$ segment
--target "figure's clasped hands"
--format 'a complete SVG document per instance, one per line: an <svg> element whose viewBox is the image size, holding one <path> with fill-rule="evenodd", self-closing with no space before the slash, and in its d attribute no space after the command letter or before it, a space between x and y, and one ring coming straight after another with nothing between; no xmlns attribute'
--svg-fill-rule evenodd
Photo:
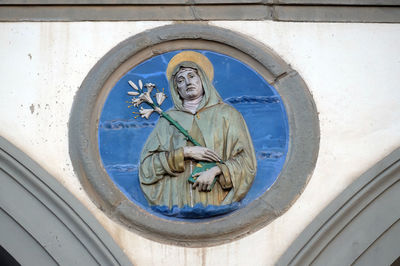
<svg viewBox="0 0 400 266"><path fill-rule="evenodd" d="M204 147L198 146L192 146L188 147L184 147L184 157L192 159L198 161L220 162L222 161L219 155L214 151L210 149ZM216 176L221 175L221 170L217 165L207 170L196 174L193 176L197 179L193 185L193 189L198 188L198 191L211 191L212 184Z"/></svg>
<svg viewBox="0 0 400 266"><path fill-rule="evenodd" d="M202 191L206 192L207 191L211 191L211 187L215 177L221 174L221 169L217 166L215 166L211 168L210 169L200 173L195 174L194 177L197 177L196 181L193 185L193 189L197 188L198 186L198 191Z"/></svg>

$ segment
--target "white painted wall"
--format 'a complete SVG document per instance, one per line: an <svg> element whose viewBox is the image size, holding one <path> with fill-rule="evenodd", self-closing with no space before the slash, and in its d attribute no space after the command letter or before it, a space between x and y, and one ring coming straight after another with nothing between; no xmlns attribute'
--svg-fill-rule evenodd
<svg viewBox="0 0 400 266"><path fill-rule="evenodd" d="M166 22L85 22L63 23L0 23L0 134L20 148L41 165L79 199L97 218L136 265L272 265L291 243L322 209L362 173L400 145L400 24L291 23L242 21L228 22L219 21L211 24L243 33L269 46L301 74L312 93L320 115L321 140L319 157L315 171L304 192L289 211L261 230L247 237L229 244L209 248L193 249L160 244L138 236L112 221L96 208L82 188L72 168L68 152L68 121L74 96L81 83L89 71L104 54L121 41L144 30L170 23Z"/></svg>

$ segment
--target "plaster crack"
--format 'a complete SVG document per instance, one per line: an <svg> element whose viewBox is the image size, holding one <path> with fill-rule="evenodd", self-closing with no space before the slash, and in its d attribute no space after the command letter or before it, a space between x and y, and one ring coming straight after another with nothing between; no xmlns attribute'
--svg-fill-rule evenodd
<svg viewBox="0 0 400 266"><path fill-rule="evenodd" d="M200 17L202 16L199 16L198 11L197 13L195 1L191 0L188 1L190 10L193 18L193 20L198 21L202 21L205 20Z"/></svg>

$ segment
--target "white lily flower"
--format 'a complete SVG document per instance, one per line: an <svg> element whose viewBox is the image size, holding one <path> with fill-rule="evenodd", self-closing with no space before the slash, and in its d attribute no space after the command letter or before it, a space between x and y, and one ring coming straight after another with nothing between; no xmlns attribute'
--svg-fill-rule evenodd
<svg viewBox="0 0 400 266"><path fill-rule="evenodd" d="M156 95L156 100L158 105L160 106L166 98L166 95L162 92L157 92Z"/></svg>
<svg viewBox="0 0 400 266"><path fill-rule="evenodd" d="M138 98L133 98L132 100L133 106L137 107L144 101L142 99Z"/></svg>
<svg viewBox="0 0 400 266"><path fill-rule="evenodd" d="M139 92L131 91L127 93L129 94L127 95L135 96L139 95Z"/></svg>
<svg viewBox="0 0 400 266"><path fill-rule="evenodd" d="M154 109L144 109L142 106L141 109L140 108L139 113L143 119L144 118L149 119L149 117L154 111Z"/></svg>
<svg viewBox="0 0 400 266"><path fill-rule="evenodd" d="M138 81L140 89L142 90L143 88L143 84L141 80Z"/></svg>
<svg viewBox="0 0 400 266"><path fill-rule="evenodd" d="M147 89L150 94L152 90L156 87L155 84L151 83L146 83L145 86Z"/></svg>
<svg viewBox="0 0 400 266"><path fill-rule="evenodd" d="M138 91L139 90L135 83L133 83L130 79L128 82L130 86L134 89Z"/></svg>
<svg viewBox="0 0 400 266"><path fill-rule="evenodd" d="M140 99L145 102L153 104L153 102L150 95L150 92L144 92L146 93L142 93L139 97L139 99Z"/></svg>

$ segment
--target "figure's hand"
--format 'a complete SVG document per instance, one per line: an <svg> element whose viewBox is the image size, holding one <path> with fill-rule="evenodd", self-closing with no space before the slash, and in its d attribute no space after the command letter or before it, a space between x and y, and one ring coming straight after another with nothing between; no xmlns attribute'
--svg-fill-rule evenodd
<svg viewBox="0 0 400 266"><path fill-rule="evenodd" d="M194 188L198 187L198 191L211 191L211 186L213 182L215 177L220 174L221 174L221 169L217 166L215 166L211 168L210 169L200 173L195 174L194 177L197 177L196 181L193 185L193 189L196 189Z"/></svg>
<svg viewBox="0 0 400 266"><path fill-rule="evenodd" d="M184 154L185 158L190 158L199 161L213 161L217 162L221 161L221 160L218 154L217 154L212 150L204 147L198 146L191 146L189 147L184 147Z"/></svg>

